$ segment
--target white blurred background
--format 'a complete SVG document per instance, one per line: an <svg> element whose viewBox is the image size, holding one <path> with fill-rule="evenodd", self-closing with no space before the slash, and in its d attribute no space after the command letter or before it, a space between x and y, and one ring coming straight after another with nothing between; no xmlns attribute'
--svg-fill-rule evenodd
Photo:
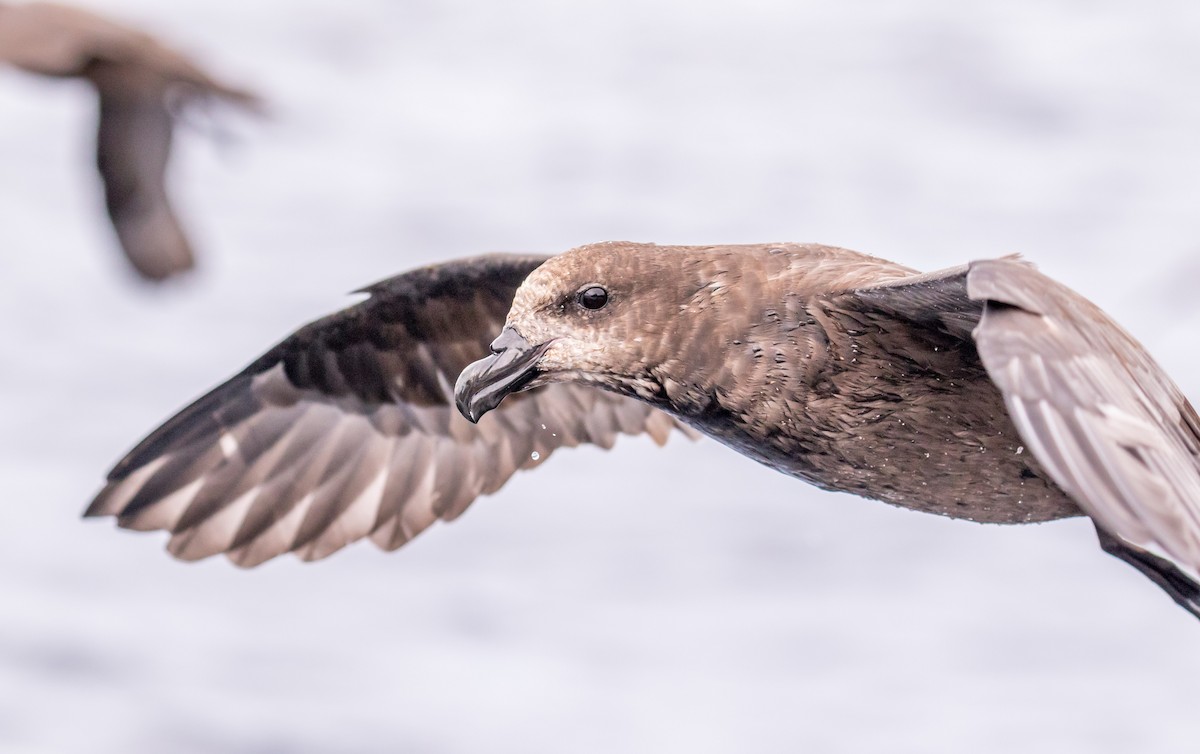
<svg viewBox="0 0 1200 754"><path fill-rule="evenodd" d="M208 120L179 135L171 179L202 266L186 281L155 290L136 281L115 248L92 167L94 103L87 86L0 72L0 751L23 752L935 752L1195 752L1200 734L1200 626L1143 576L1100 551L1086 521L1004 529L943 520L812 489L707 442L623 440L615 451L569 450L391 556L363 543L313 566L286 559L247 573L219 560L185 566L165 556L160 535L134 534L78 517L110 465L150 428L302 323L350 302L344 292L419 264L492 250L552 252L603 239L690 243L818 240L931 269L1017 251L1104 306L1147 344L1187 391L1198 398L1200 198L1200 4L1025 0L1005 4L670 0L524 1L98 0L85 5L155 32L225 75L260 88L274 104L274 120L219 119L220 145L206 139Z"/></svg>

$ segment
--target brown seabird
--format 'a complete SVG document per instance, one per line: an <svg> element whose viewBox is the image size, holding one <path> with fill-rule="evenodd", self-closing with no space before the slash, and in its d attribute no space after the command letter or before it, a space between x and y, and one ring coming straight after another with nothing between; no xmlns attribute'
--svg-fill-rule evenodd
<svg viewBox="0 0 1200 754"><path fill-rule="evenodd" d="M1092 303L1016 258L982 261L930 274L844 249L802 244L684 247L605 242L550 258L490 256L419 269L367 288L368 300L303 328L156 430L115 467L87 515L113 515L124 528L169 530L171 554L190 560L223 552L246 567L288 551L313 560L367 535L383 548L396 548L435 520L457 517L477 495L493 492L516 470L538 464L556 447L592 442L608 447L619 433L648 432L661 443L672 428L692 428L778 470L826 489L849 492L915 510L989 523L1032 523L1085 514L1093 519L1103 549L1136 567L1200 618L1200 585L1190 576L1200 565L1200 421L1188 401L1142 347Z"/></svg>
<svg viewBox="0 0 1200 754"><path fill-rule="evenodd" d="M250 92L220 83L185 57L146 34L76 8L50 3L39 2L15 5L0 3L0 61L38 75L86 79L100 95L96 161L104 186L107 210L121 246L131 263L144 278L157 281L193 267L193 251L171 207L165 188L165 172L170 153L174 114L183 105L199 99L217 99L257 112L261 107L258 97Z"/></svg>

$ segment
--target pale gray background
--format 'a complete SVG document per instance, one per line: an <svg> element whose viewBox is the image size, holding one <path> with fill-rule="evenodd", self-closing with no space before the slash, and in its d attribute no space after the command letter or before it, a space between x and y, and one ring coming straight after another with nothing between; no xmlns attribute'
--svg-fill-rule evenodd
<svg viewBox="0 0 1200 754"><path fill-rule="evenodd" d="M488 2L256 0L115 0L87 4L158 32L223 72L259 86L275 103L274 121L222 120L223 147L204 140L206 118L181 138L171 180L203 257L199 275L160 291L136 283L114 251L90 161L93 104L86 87L0 72L0 750L38 752L748 752L1195 752L1200 745L1200 626L1143 577L1098 550L1086 521L1007 529L947 521L806 487L708 442L623 440L615 451L570 450L392 556L361 544L315 566L284 560L247 573L220 561L180 565L161 552L162 535L136 535L77 518L111 462L161 419L305 321L349 302L343 292L415 265L490 250L556 251L605 238L684 243L820 240L931 268L1018 251L1099 302L1141 338L1193 396L1199 396L1196 282L1200 244L1200 6L1193 2L859 2L633 0Z"/></svg>

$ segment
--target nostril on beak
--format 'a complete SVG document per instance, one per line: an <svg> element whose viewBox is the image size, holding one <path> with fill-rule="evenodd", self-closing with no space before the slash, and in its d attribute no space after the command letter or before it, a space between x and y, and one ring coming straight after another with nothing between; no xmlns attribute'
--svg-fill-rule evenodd
<svg viewBox="0 0 1200 754"><path fill-rule="evenodd" d="M529 342L512 328L506 325L496 339L493 340L489 347L492 354L499 354L511 348L527 349L529 346Z"/></svg>

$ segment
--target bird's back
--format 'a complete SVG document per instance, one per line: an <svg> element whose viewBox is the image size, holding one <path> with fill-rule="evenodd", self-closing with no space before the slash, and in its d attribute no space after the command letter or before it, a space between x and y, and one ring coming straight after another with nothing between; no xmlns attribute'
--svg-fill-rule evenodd
<svg viewBox="0 0 1200 754"><path fill-rule="evenodd" d="M1023 523L1079 515L1079 508L1052 482L1023 443L1006 410L1001 393L988 376L970 336L983 308L966 296L965 275L926 279L883 261L847 252L850 268L829 279L773 277L765 287L755 283L763 303L732 330L717 336L729 342L721 358L730 366L710 388L711 401L686 418L691 425L767 465L826 489L850 492L916 510L984 522Z"/></svg>

